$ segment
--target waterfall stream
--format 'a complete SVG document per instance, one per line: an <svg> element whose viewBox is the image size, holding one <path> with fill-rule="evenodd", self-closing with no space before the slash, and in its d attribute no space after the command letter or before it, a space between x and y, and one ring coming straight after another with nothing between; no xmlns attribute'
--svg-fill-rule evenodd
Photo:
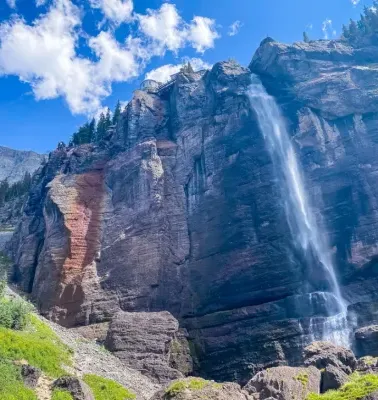
<svg viewBox="0 0 378 400"><path fill-rule="evenodd" d="M349 342L349 332L347 318L347 303L342 297L325 231L321 230L306 194L304 183L301 172L301 167L298 161L283 117L275 99L268 94L257 76L253 76L248 94L251 105L256 114L258 122L273 164L276 177L279 183L287 221L296 247L302 254L310 268L317 268L322 276L323 281L327 282L326 287L317 288L314 292L308 294L310 303L315 310L317 303L323 302L326 315L311 317L308 323L309 340L328 340L340 345L348 346Z"/></svg>

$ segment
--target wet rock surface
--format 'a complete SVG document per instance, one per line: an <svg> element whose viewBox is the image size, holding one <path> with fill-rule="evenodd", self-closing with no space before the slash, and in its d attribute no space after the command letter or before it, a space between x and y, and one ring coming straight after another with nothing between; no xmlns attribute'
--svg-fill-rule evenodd
<svg viewBox="0 0 378 400"><path fill-rule="evenodd" d="M370 356L374 357L378 356L378 325L372 325L358 329L355 333L356 345L356 349L357 353L361 356Z"/></svg>

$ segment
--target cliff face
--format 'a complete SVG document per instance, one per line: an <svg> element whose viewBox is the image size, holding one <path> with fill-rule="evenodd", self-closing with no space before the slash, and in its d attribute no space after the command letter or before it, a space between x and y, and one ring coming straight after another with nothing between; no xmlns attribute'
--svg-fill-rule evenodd
<svg viewBox="0 0 378 400"><path fill-rule="evenodd" d="M33 174L40 166L42 162L46 159L46 156L29 151L21 151L15 150L5 147L0 146L0 182L7 179L10 184L17 182L23 179L26 172Z"/></svg>
<svg viewBox="0 0 378 400"><path fill-rule="evenodd" d="M283 209L281 195L270 158L247 95L251 71L231 62L218 63L206 74L181 74L172 87L160 95L137 91L108 143L98 147L87 145L72 149L61 148L52 153L29 197L22 223L14 236L10 247L15 261L13 279L36 298L42 312L67 327L108 321L118 312L170 311L188 332L195 369L203 375L217 379L246 381L254 371L264 366L299 362L302 347L310 340L309 319L323 313L310 307L308 291L308 273L294 247ZM281 104L301 162L308 190L319 215L323 215L351 316L357 311L357 327L377 318L376 271L378 225L377 200L378 87L377 49L355 50L334 42L319 42L289 46L266 40L257 51L249 69L261 77L268 90Z"/></svg>

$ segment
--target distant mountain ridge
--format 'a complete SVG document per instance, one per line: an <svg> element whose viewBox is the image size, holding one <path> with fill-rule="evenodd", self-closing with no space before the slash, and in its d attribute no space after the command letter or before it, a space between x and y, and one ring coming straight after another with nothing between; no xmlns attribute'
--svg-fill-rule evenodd
<svg viewBox="0 0 378 400"><path fill-rule="evenodd" d="M31 151L24 151L16 150L6 147L0 146L0 181L7 179L10 184L14 183L23 179L24 175L28 172L32 174L39 168L42 163L46 158L46 155L39 154Z"/></svg>

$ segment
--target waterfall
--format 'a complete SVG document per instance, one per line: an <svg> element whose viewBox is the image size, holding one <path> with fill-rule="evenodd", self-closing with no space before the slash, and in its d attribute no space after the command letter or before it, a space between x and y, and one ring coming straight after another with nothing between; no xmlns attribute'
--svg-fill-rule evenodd
<svg viewBox="0 0 378 400"><path fill-rule="evenodd" d="M310 306L314 309L318 307L316 303L324 304L325 315L313 317L308 321L309 340L328 340L343 346L349 345L349 334L347 318L347 305L342 296L326 235L320 228L307 196L299 164L281 111L274 98L267 94L258 77L254 76L248 91L248 95L251 105L257 116L258 123L262 133L273 164L276 177L280 185L282 199L288 224L296 247L300 251L310 268L321 271L323 287L316 288L314 293L308 293Z"/></svg>

